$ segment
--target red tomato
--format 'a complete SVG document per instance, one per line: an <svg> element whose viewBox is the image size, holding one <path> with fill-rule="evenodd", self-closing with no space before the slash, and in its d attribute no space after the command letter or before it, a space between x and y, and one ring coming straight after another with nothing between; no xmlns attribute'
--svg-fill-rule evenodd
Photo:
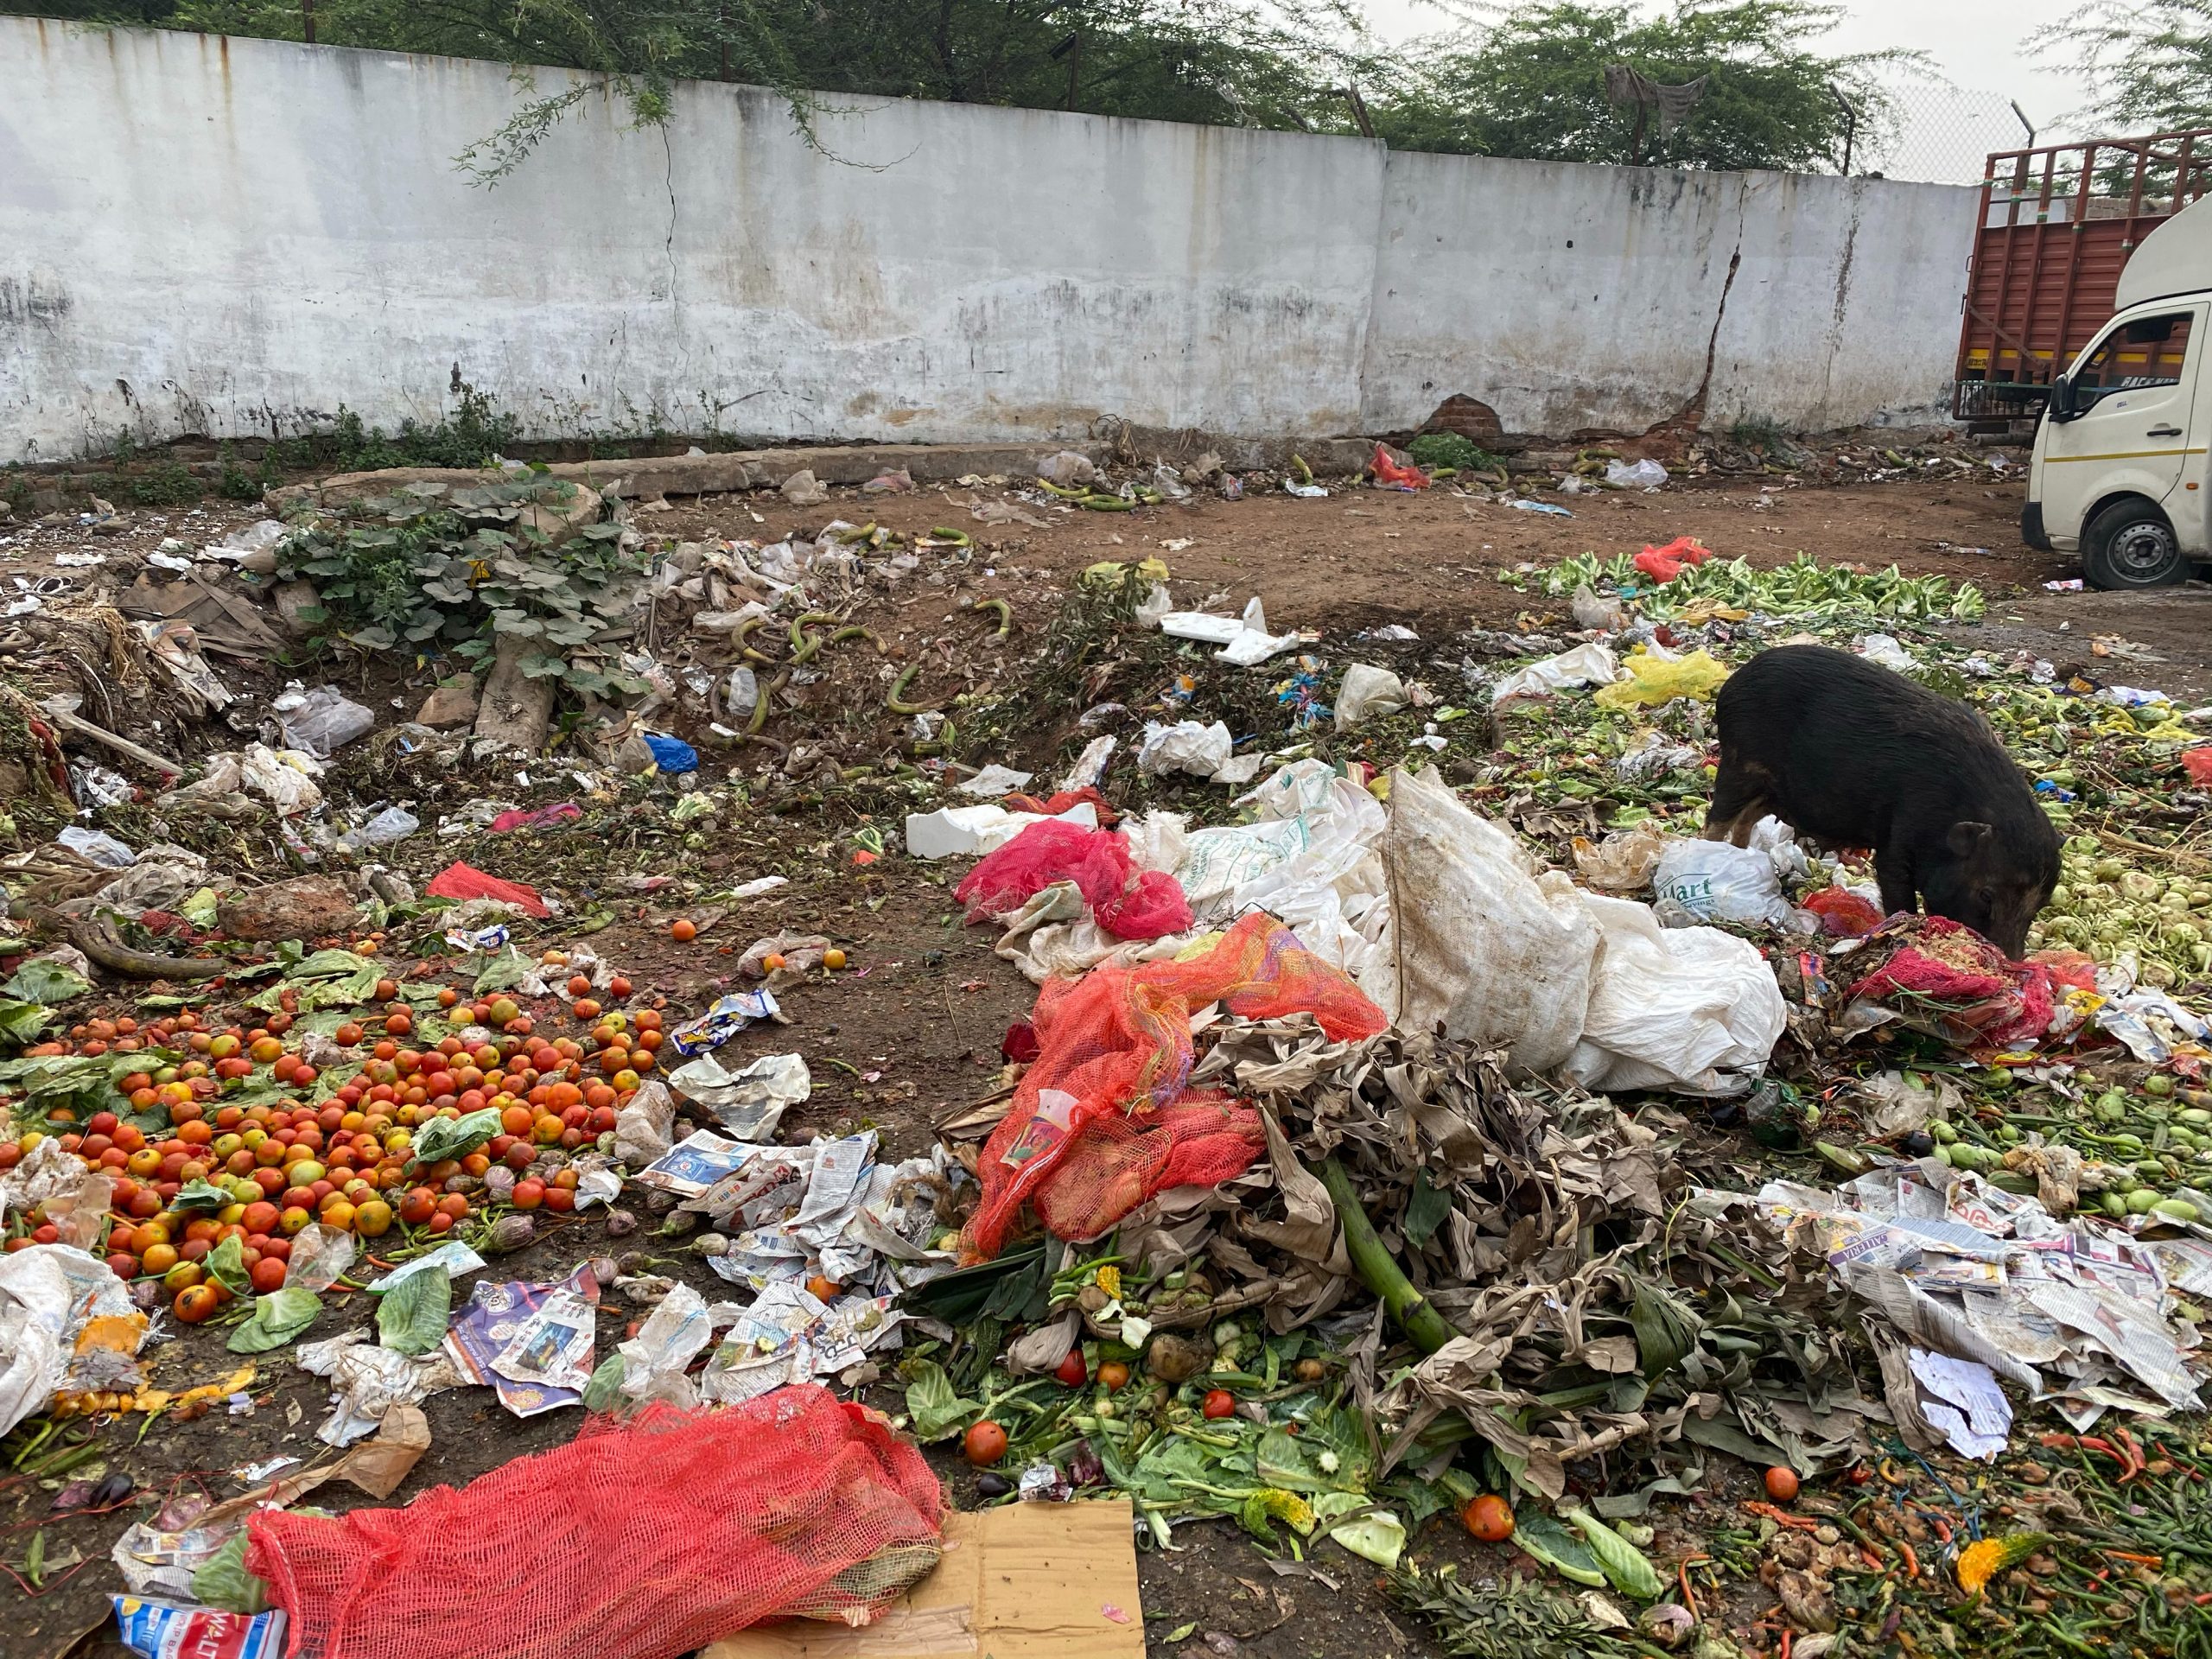
<svg viewBox="0 0 2212 1659"><path fill-rule="evenodd" d="M982 1421L970 1427L966 1432L963 1441L964 1454L970 1465L980 1467L995 1464L1004 1456L1007 1445L1007 1437L1003 1428L994 1421Z"/></svg>
<svg viewBox="0 0 2212 1659"><path fill-rule="evenodd" d="M1071 1349L1056 1370L1055 1376L1061 1383L1071 1389L1082 1388L1089 1380L1088 1370L1079 1345Z"/></svg>
<svg viewBox="0 0 2212 1659"><path fill-rule="evenodd" d="M1510 1507L1502 1497L1493 1494L1484 1494L1471 1500L1462 1512L1463 1523L1471 1535L1483 1541L1501 1542L1512 1536L1516 1521Z"/></svg>
<svg viewBox="0 0 2212 1659"><path fill-rule="evenodd" d="M1235 1398L1228 1390L1217 1389L1206 1392L1202 1405L1202 1412L1205 1418L1211 1420L1225 1418L1234 1413L1236 1403Z"/></svg>

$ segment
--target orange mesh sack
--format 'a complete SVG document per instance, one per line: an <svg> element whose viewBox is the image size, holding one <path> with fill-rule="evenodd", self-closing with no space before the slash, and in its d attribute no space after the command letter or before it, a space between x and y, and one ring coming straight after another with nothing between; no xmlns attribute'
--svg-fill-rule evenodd
<svg viewBox="0 0 2212 1659"><path fill-rule="evenodd" d="M939 1560L941 1488L918 1450L897 1439L881 1416L803 1384L727 1409L650 1406L626 1424L588 1427L569 1446L509 1463L461 1488L435 1487L403 1508L365 1508L329 1519L264 1510L249 1518L246 1563L290 1618L291 1652L326 1659L577 1659L594 1655L668 1659L760 1620L790 1615L864 1624Z"/></svg>
<svg viewBox="0 0 2212 1659"><path fill-rule="evenodd" d="M1340 971L1305 950L1281 921L1257 911L1240 919L1212 949L1187 960L1146 963L1130 969L1103 963L1078 981L1052 981L1040 991L1032 1020L1039 1049L981 1158L982 1200L965 1235L969 1255L984 1260L996 1255L1024 1204L1032 1201L1054 1235L1072 1239L1096 1237L1154 1192L1179 1185L1218 1183L1251 1166L1264 1143L1256 1113L1222 1096L1185 1092L1194 1058L1188 1023L1193 1011L1219 1001L1234 1014L1258 1020L1311 1012L1333 1040L1355 1039L1380 1033L1388 1020Z"/></svg>

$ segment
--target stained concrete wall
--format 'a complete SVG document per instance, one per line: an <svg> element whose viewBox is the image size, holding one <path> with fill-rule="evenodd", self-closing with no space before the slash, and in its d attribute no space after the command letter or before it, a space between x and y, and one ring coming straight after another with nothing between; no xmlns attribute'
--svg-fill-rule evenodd
<svg viewBox="0 0 2212 1659"><path fill-rule="evenodd" d="M1372 430L1416 425L1448 394L1465 393L1494 407L1506 429L1565 435L1584 428L1636 432L1670 420L1725 425L1745 416L1774 418L1798 430L1945 418L1977 198L1972 188L1823 176L1632 169L1421 154L1391 154L1387 162L1383 223L1362 410Z"/></svg>
<svg viewBox="0 0 2212 1659"><path fill-rule="evenodd" d="M1692 405L1815 426L1923 416L1944 391L1974 207L1971 190L1770 175L1688 175L1398 155L1363 141L879 99L823 118L811 146L771 92L688 82L666 130L632 130L623 99L594 89L509 180L486 190L453 163L511 116L519 99L504 65L158 32L86 30L15 17L0 19L0 461L60 458L136 438L291 433L348 406L375 424L438 417L461 380L491 393L536 436L667 429L763 439L990 440L1079 435L1097 416L1257 436L1407 428L1454 391L1492 404L1510 429L1639 429ZM539 96L574 84L563 71L537 71Z"/></svg>

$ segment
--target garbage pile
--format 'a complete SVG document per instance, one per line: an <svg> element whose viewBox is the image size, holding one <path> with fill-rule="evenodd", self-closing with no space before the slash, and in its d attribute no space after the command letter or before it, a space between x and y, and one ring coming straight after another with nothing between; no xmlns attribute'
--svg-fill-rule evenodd
<svg viewBox="0 0 2212 1659"><path fill-rule="evenodd" d="M1997 1650L2183 1651L2206 1636L2212 1553L2187 1496L2202 1462L2201 1299L2212 1283L2211 869L2198 848L2205 714L2069 665L1976 652L1971 588L1804 562L1758 572L1682 542L1528 575L1554 632L1276 632L1259 594L1180 605L1156 559L1087 571L1002 678L1012 603L954 604L938 645L900 666L855 616L973 574L968 538L836 523L812 537L645 557L621 520L523 480L318 519L270 568L339 605L369 597L365 562L404 543L411 596L373 630L486 644L486 709L378 730L365 703L303 679L249 742L4 861L10 936L1 939L0 1452L79 1513L133 1509L111 1554L125 1634L258 1650L681 1653L765 1619L904 1618L950 1556L942 1504L1112 1503L1147 1550L1258 1548L1284 1575L1373 1579L1466 1651L1834 1652L1847 1639ZM1770 819L1737 844L1703 839L1717 690L1756 651L1810 638L1974 702L2014 750L2066 836L2063 884L2019 961L1942 916L1885 915L1864 849L1814 848ZM878 967L795 899L872 907L906 887L941 931L975 927L1021 997L981 1097L934 1102L931 1128L816 1110L834 1055L823 1016ZM302 1452L239 1462L236 1494L67 1488L138 1434L213 1434L293 1385ZM451 1395L486 1389L497 1426L576 1411L580 1433L393 1507ZM539 793L428 810L404 783L497 757ZM558 671L576 716L558 766L484 726L529 716ZM1082 512L1169 491L1060 467L1035 492ZM270 820L306 874L273 880L225 848ZM647 954L708 938L709 969L658 989ZM1378 485L1428 488L1449 463L1382 454ZM558 595L514 548L583 547ZM772 820L816 808L801 858ZM1116 1600L1090 1612L1110 1637L1143 1615ZM707 776L712 745L763 766Z"/></svg>

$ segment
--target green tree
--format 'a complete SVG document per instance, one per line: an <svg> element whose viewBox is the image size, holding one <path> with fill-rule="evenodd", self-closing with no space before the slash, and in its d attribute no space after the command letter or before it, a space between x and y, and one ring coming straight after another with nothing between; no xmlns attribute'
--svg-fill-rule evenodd
<svg viewBox="0 0 2212 1659"><path fill-rule="evenodd" d="M582 70L594 77L585 87L525 99L507 126L469 151L465 163L490 178L517 164L572 105L604 83L626 94L640 122L661 120L677 78L727 79L774 87L789 97L801 125L809 129L826 95L893 96L1050 108L1210 124L1295 129L1341 128L1349 118L1332 90L1361 33L1352 0L49 0L27 6L0 3L0 10L274 38L303 39L311 22L317 42L484 58Z"/></svg>
<svg viewBox="0 0 2212 1659"><path fill-rule="evenodd" d="M2212 0L2096 0L2056 24L2039 29L2029 38L2030 51L2045 60L2077 69L2086 76L2093 95L2086 108L2068 114L2068 124L2083 131L2133 132L2180 130L2212 125Z"/></svg>
<svg viewBox="0 0 2212 1659"><path fill-rule="evenodd" d="M1848 131L1861 153L1894 117L1875 73L1884 66L1916 61L1912 53L1830 54L1817 47L1841 16L1841 6L1806 0L1677 0L1671 12L1653 16L1628 0L1560 0L1503 9L1414 60L1374 96L1376 130L1395 148L1611 164L1641 163L1692 168L1825 170L1840 167ZM1656 115L1648 115L1639 149L1637 111L1609 100L1605 71L1623 63L1662 86L1708 78L1703 93L1681 123L1662 135Z"/></svg>

